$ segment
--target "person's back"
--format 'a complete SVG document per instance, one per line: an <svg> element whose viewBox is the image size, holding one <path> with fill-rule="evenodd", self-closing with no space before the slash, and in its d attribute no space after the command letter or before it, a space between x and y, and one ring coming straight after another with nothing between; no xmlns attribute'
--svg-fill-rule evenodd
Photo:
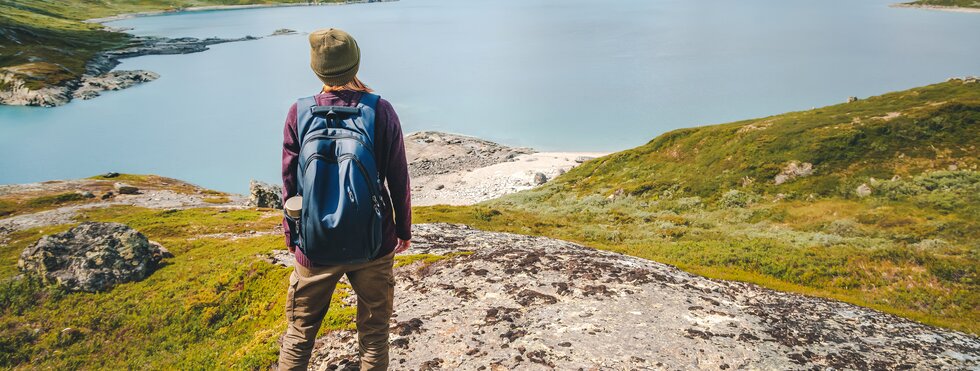
<svg viewBox="0 0 980 371"><path fill-rule="evenodd" d="M373 158L380 184L380 189L381 239L376 253L367 261L341 265L323 257L331 254L323 249L324 241L313 241L306 245L299 230L306 228L303 223L312 223L311 218L284 218L283 224L287 245L296 258L295 268L290 277L286 308L288 327L282 342L279 359L279 369L307 369L316 334L327 311L334 288L341 277L346 274L358 299L356 320L362 369L386 369L388 364L388 323L391 317L394 286L393 271L393 255L409 248L411 236L411 215L410 184L400 123L392 105L384 99L377 99L377 103L362 109L371 111ZM299 100L317 106L358 107L360 102L370 100L372 91L356 77L360 60L360 51L354 39L341 30L327 29L313 32L310 36L312 69L324 84L324 89L311 100ZM294 104L289 110L285 123L282 159L283 201L297 195L312 194L314 190L300 190L304 173L300 168L303 143L309 141L299 129L312 117L304 113L313 108ZM370 233L371 226L364 223L364 233Z"/></svg>

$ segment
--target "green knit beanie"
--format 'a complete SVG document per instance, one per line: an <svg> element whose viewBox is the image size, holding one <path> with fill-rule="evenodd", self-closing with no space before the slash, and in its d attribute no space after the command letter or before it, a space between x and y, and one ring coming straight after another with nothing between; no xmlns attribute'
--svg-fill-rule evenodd
<svg viewBox="0 0 980 371"><path fill-rule="evenodd" d="M350 82L358 72L360 57L359 47L353 37L340 29L331 28L314 31L309 36L311 48L311 68L323 83L330 86L339 86Z"/></svg>

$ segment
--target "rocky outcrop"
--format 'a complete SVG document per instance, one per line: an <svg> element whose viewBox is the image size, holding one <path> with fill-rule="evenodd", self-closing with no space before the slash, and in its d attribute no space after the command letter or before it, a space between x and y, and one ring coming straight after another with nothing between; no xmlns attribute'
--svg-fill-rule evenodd
<svg viewBox="0 0 980 371"><path fill-rule="evenodd" d="M396 268L396 298L392 334L391 369L543 369L717 369L968 369L980 366L980 338L927 326L876 311L835 301L774 291L749 284L714 280L690 274L671 266L552 239L475 230L463 226L443 224L416 224L411 254L434 254L448 257L433 263L419 262ZM333 331L317 341L313 367L356 364L356 334L351 331Z"/></svg>
<svg viewBox="0 0 980 371"><path fill-rule="evenodd" d="M812 164L807 162L802 163L795 161L790 161L781 171L781 172L774 177L774 184L779 185L794 179L808 176L813 174L814 168Z"/></svg>
<svg viewBox="0 0 980 371"><path fill-rule="evenodd" d="M140 70L132 71L113 71L102 75L94 76L87 75L83 77L78 88L72 94L72 98L86 100L98 97L102 91L110 91L121 90L142 83L152 81L159 78L159 74L150 71Z"/></svg>
<svg viewBox="0 0 980 371"><path fill-rule="evenodd" d="M119 59L148 55L181 54L195 53L207 50L209 45L231 42L254 40L259 38L250 36L240 38L227 39L221 38L208 38L204 39L190 38L133 37L127 47L103 52L97 55L88 62L85 73L79 79L66 81L58 85L35 89L28 88L26 82L30 77L14 72L10 69L0 71L0 104L53 107L67 104L72 98L91 99L98 96L101 91L122 89L157 79L159 75L149 71L111 71L120 64Z"/></svg>
<svg viewBox="0 0 980 371"><path fill-rule="evenodd" d="M488 166L512 160L519 155L536 152L529 148L505 146L497 143L473 137L447 133L428 131L413 133L405 137L406 153L408 157L409 171L412 177L441 174L471 170Z"/></svg>
<svg viewBox="0 0 980 371"><path fill-rule="evenodd" d="M282 189L280 185L274 185L251 179L249 187L249 196L247 206L280 209L282 208Z"/></svg>
<svg viewBox="0 0 980 371"><path fill-rule="evenodd" d="M18 262L18 267L27 274L38 275L47 282L54 283L69 291L101 292L121 283L142 280L152 273L169 253L159 245L150 242L144 235L123 224L85 222L63 233L44 236L23 251Z"/></svg>

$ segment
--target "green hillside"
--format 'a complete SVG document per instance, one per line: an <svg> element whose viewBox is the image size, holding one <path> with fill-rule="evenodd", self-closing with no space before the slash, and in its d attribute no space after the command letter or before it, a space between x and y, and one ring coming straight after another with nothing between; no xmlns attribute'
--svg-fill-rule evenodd
<svg viewBox="0 0 980 371"><path fill-rule="evenodd" d="M86 63L100 51L124 46L129 38L125 33L105 31L101 25L83 22L84 20L128 13L180 9L193 6L286 3L305 3L307 0L123 0L119 1L97 0L75 1L41 0L0 0L0 73L11 73L26 81L29 87L37 88L78 78L84 73Z"/></svg>
<svg viewBox="0 0 980 371"><path fill-rule="evenodd" d="M731 123L671 131L639 147L590 161L541 187L469 207L418 207L418 221L463 222L479 228L555 237L664 262L710 277L742 280L780 289L840 299L937 325L980 334L980 291L977 274L980 251L980 175L977 171L980 140L980 84L953 81L817 109Z"/></svg>
<svg viewBox="0 0 980 371"><path fill-rule="evenodd" d="M952 7L971 8L980 8L980 1L974 0L918 0L907 4L915 5L934 6Z"/></svg>

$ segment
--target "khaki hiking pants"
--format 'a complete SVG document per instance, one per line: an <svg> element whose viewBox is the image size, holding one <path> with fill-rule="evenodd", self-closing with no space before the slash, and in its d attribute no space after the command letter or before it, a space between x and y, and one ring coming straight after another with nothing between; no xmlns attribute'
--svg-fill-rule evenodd
<svg viewBox="0 0 980 371"><path fill-rule="evenodd" d="M368 262L348 265L318 266L307 268L295 263L287 294L286 313L288 325L279 354L279 370L307 370L315 338L327 311L336 285L345 273L357 297L356 327L358 335L361 370L386 370L389 363L389 321L392 314L394 289L393 266L394 251L386 256Z"/></svg>

